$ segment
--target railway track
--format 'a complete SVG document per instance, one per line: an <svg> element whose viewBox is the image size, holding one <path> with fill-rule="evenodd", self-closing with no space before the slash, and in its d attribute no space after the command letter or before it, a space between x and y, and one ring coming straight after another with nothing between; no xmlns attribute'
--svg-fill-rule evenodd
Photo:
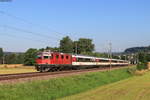
<svg viewBox="0 0 150 100"><path fill-rule="evenodd" d="M63 74L78 73L86 72L99 71L104 71L110 69L107 67L103 67L105 68L95 68L89 69L75 70L62 71L54 72L48 72L42 73L38 72L26 73L12 74L6 74L0 75L0 81L8 80L12 80L24 78L29 78L33 77L46 76L51 75L51 76L55 75L59 75L62 74L63 76ZM120 66L115 67L111 68L111 71L113 69L120 68ZM126 68L124 67L123 67L121 68Z"/></svg>

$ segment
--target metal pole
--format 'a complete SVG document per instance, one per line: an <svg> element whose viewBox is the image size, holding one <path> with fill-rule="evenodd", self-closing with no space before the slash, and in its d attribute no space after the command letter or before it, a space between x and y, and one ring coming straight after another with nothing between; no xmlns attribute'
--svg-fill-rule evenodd
<svg viewBox="0 0 150 100"><path fill-rule="evenodd" d="M109 46L109 53L110 57L109 55L110 59L110 61L109 59L110 63L110 70L112 66L112 43L110 41Z"/></svg>
<svg viewBox="0 0 150 100"><path fill-rule="evenodd" d="M75 44L76 46L75 51L76 55L78 53L77 50L77 43Z"/></svg>

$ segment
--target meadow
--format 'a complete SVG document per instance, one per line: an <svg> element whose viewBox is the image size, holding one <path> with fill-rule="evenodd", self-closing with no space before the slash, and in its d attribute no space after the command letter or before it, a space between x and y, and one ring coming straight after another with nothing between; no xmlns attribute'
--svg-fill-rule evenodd
<svg viewBox="0 0 150 100"><path fill-rule="evenodd" d="M66 77L57 78L48 80L42 80L34 81L23 83L14 84L0 85L0 100L54 100L68 96L76 94L90 90L94 89L101 86L112 83L128 78L132 76L133 75L128 72L128 68L121 68L123 69L118 69L109 71L99 72L91 72L84 74ZM69 100L71 99L66 99ZM84 100L86 100L85 98Z"/></svg>
<svg viewBox="0 0 150 100"><path fill-rule="evenodd" d="M62 99L59 100L150 100L150 72L146 72L145 74L140 76L136 76L129 78L128 79L117 82L100 87L97 88L92 90L75 95L66 97Z"/></svg>

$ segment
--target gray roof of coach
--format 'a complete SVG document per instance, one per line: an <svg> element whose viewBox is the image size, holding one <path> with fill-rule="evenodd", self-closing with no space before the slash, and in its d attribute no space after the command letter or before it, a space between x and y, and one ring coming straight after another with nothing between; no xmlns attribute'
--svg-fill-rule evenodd
<svg viewBox="0 0 150 100"><path fill-rule="evenodd" d="M82 58L97 59L106 60L110 60L109 58L105 58L95 57L82 55L72 55L73 57ZM115 59L111 59L111 60L118 61L124 61L126 60Z"/></svg>

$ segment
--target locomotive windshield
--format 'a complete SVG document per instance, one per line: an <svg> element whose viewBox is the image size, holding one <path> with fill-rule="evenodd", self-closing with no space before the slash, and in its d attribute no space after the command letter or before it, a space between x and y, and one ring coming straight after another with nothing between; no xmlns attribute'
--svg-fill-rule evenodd
<svg viewBox="0 0 150 100"><path fill-rule="evenodd" d="M46 51L47 52L39 52L37 56L37 59L49 59L51 57L51 53Z"/></svg>
<svg viewBox="0 0 150 100"><path fill-rule="evenodd" d="M37 55L37 59L42 59L41 55Z"/></svg>
<svg viewBox="0 0 150 100"><path fill-rule="evenodd" d="M51 56L43 56L44 59L47 59Z"/></svg>

